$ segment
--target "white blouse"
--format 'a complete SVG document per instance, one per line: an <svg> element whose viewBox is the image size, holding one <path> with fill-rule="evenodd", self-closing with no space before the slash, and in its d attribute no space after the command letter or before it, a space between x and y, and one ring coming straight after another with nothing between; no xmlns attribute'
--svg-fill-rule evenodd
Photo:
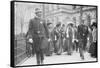
<svg viewBox="0 0 100 68"><path fill-rule="evenodd" d="M95 29L93 29L92 34L93 38L93 42L95 42L97 39L97 30Z"/></svg>

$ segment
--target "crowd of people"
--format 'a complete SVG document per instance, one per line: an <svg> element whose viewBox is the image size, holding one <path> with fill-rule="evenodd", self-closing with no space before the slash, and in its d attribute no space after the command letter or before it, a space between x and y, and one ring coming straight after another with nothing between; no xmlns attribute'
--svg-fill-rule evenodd
<svg viewBox="0 0 100 68"><path fill-rule="evenodd" d="M29 24L29 28L27 33L26 36L26 53L28 57L34 56L35 53L36 55L37 63L38 65L43 64L44 56L44 55L47 56L52 56L53 54L60 55L64 52L66 52L66 54L71 56L72 55L74 51L79 52L81 58L82 60L86 59L84 57L84 52L89 52L91 57L92 57L96 58L97 56L97 23L95 22L93 22L93 24L88 26L84 24L84 20L81 20L80 24L77 27L74 23L70 23L66 25L61 23L62 22L58 22L55 27L53 27L53 23L48 20L46 23L45 20L41 19L41 12L37 7L35 11L36 16L35 18L30 20Z"/></svg>

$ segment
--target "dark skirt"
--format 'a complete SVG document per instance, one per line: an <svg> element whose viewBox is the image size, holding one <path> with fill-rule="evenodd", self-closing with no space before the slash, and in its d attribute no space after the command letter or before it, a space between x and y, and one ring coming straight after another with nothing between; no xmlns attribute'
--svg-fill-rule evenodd
<svg viewBox="0 0 100 68"><path fill-rule="evenodd" d="M68 48L69 38L66 38L64 42L64 48L63 46L64 52L68 51Z"/></svg>
<svg viewBox="0 0 100 68"><path fill-rule="evenodd" d="M63 46L61 42L61 38L59 38L56 43L56 53L57 55L61 55L62 51L62 46Z"/></svg>
<svg viewBox="0 0 100 68"><path fill-rule="evenodd" d="M49 42L48 43L48 44L46 48L45 49L45 55L47 56L51 56L54 50L52 49L54 49L53 46L53 42L51 41Z"/></svg>
<svg viewBox="0 0 100 68"><path fill-rule="evenodd" d="M97 56L97 42L94 42L90 45L89 52L91 56L92 57L96 58Z"/></svg>

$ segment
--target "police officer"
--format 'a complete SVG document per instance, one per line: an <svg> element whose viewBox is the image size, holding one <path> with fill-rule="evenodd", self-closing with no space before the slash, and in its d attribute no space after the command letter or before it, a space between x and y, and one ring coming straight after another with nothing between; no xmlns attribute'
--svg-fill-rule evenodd
<svg viewBox="0 0 100 68"><path fill-rule="evenodd" d="M84 24L84 20L82 20L80 25L78 27L78 39L79 43L78 47L79 45L79 50L81 59L85 60L84 59L84 55L83 52L85 51L87 42L88 32L88 27Z"/></svg>
<svg viewBox="0 0 100 68"><path fill-rule="evenodd" d="M43 17L41 15L42 11L38 8L36 8L35 11L36 17L35 15L34 19L31 19L29 23L29 32L31 32L32 36L33 37L29 39L30 42L34 42L34 47L36 55L37 63L38 65L43 64L44 56L43 52L43 48L45 48L45 46L43 45L41 45L43 40L47 37L48 37L48 31L47 26L45 22L41 17Z"/></svg>

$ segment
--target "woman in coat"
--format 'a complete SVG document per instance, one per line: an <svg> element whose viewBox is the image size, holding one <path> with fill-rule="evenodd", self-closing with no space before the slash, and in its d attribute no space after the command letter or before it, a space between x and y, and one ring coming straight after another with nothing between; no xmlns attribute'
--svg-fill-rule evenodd
<svg viewBox="0 0 100 68"><path fill-rule="evenodd" d="M45 48L45 52L46 56L51 56L54 50L53 43L53 36L52 27L52 23L48 22L50 23L47 23L48 29L49 34L48 32L49 36L48 45L46 49Z"/></svg>
<svg viewBox="0 0 100 68"><path fill-rule="evenodd" d="M68 23L68 28L67 33L68 31L67 35L68 41L68 50L67 54L70 55L72 54L73 48L73 41L72 43L73 37L73 29L72 28L73 24L71 22L69 25Z"/></svg>
<svg viewBox="0 0 100 68"><path fill-rule="evenodd" d="M61 31L60 33L61 23L59 21L58 24L56 26L56 32L55 30L56 38L56 45L55 43L56 53L57 55L61 55L62 51L62 47L61 38Z"/></svg>
<svg viewBox="0 0 100 68"><path fill-rule="evenodd" d="M92 25L92 33L93 41L91 45L90 46L89 50L91 57L92 57L96 58L97 56L97 23L94 22Z"/></svg>

